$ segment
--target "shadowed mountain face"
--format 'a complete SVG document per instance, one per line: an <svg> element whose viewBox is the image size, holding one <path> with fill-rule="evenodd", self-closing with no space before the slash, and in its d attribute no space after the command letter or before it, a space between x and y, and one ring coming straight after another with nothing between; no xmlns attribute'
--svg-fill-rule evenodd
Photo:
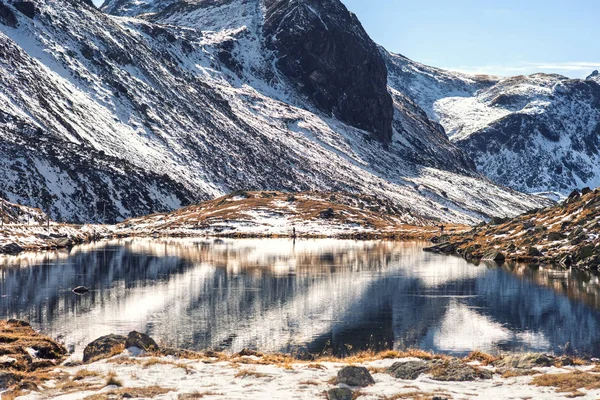
<svg viewBox="0 0 600 400"><path fill-rule="evenodd" d="M143 331L170 345L194 349L212 348L235 351L248 347L271 352L302 350L317 353L329 351L346 355L349 351L418 348L459 355L478 350L490 352L516 350L599 355L600 303L597 279L589 273L559 272L522 266L472 265L459 258L424 253L420 244L386 242L255 240L222 241L134 239L78 246L68 254L29 254L3 258L0 267L0 318L28 318L36 327L55 337L59 336L77 352L98 336L111 333L123 334L133 330ZM92 289L86 296L76 296L70 289L82 284Z"/></svg>
<svg viewBox="0 0 600 400"><path fill-rule="evenodd" d="M307 96L319 109L353 126L371 132L377 139L388 143L392 137L393 104L387 89L387 69L375 43L371 40L354 14L350 13L341 2L329 0L265 0L266 15L265 13L264 31L267 47L275 51L277 58L276 64L280 70L300 92Z"/></svg>

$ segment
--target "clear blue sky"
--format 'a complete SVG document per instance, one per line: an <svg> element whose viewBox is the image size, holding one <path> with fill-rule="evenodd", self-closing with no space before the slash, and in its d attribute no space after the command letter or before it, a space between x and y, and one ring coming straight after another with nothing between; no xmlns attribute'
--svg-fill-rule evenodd
<svg viewBox="0 0 600 400"><path fill-rule="evenodd" d="M515 75L539 72L553 72L572 77L585 77L595 69L600 69L600 0L426 0L422 1L406 0L342 0L359 18L373 39L391 51L403 54L411 59L435 66L468 72L502 75Z"/></svg>

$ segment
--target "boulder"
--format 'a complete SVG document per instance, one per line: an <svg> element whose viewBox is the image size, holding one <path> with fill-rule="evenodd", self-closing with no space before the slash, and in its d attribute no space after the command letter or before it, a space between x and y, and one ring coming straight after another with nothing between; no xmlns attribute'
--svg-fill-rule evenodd
<svg viewBox="0 0 600 400"><path fill-rule="evenodd" d="M440 363L431 367L432 379L439 381L472 381L476 379L492 379L492 371L477 368L457 360L451 360Z"/></svg>
<svg viewBox="0 0 600 400"><path fill-rule="evenodd" d="M331 208L327 208L329 209L323 210L324 211L320 212L319 217L323 219L330 219L334 217L334 210Z"/></svg>
<svg viewBox="0 0 600 400"><path fill-rule="evenodd" d="M482 259L485 260L497 261L500 262L505 261L506 258L504 254L496 250L491 250L487 251L484 255Z"/></svg>
<svg viewBox="0 0 600 400"><path fill-rule="evenodd" d="M386 371L395 378L405 380L415 380L422 374L429 370L429 366L427 362L420 360L416 361L397 362L390 366Z"/></svg>
<svg viewBox="0 0 600 400"><path fill-rule="evenodd" d="M125 336L111 334L99 338L88 344L84 350L83 361L85 363L95 360L110 357L117 351L125 348L125 344L127 340Z"/></svg>
<svg viewBox="0 0 600 400"><path fill-rule="evenodd" d="M46 340L41 340L31 345L31 348L35 350L38 358L49 360L60 360L68 353L65 347L49 339L44 339Z"/></svg>
<svg viewBox="0 0 600 400"><path fill-rule="evenodd" d="M151 337L146 334L135 331L129 333L125 343L125 348L136 347L149 352L155 351L159 350L159 347L155 341Z"/></svg>
<svg viewBox="0 0 600 400"><path fill-rule="evenodd" d="M581 193L582 195L586 195L590 193L592 193L592 191L590 187L586 187L582 189Z"/></svg>
<svg viewBox="0 0 600 400"><path fill-rule="evenodd" d="M527 251L527 255L530 257L539 257L543 256L543 253L535 247L529 247Z"/></svg>
<svg viewBox="0 0 600 400"><path fill-rule="evenodd" d="M25 321L14 319L9 319L7 322L8 324L19 327L31 327L30 323L29 323Z"/></svg>
<svg viewBox="0 0 600 400"><path fill-rule="evenodd" d="M543 354L533 353L527 353L523 354L515 354L506 356L494 362L494 366L499 368L530 369L536 367L549 367L554 365L556 361L554 357Z"/></svg>
<svg viewBox="0 0 600 400"><path fill-rule="evenodd" d="M557 241L562 240L566 238L566 235L563 234L559 232L550 232L548 235L548 240L551 241Z"/></svg>
<svg viewBox="0 0 600 400"><path fill-rule="evenodd" d="M353 393L351 389L347 388L334 388L327 391L327 399L330 400L352 400L353 398Z"/></svg>
<svg viewBox="0 0 600 400"><path fill-rule="evenodd" d="M353 366L346 366L338 372L336 380L336 384L345 384L349 386L356 387L365 387L374 384L375 382L373 378L369 372L365 367Z"/></svg>
<svg viewBox="0 0 600 400"><path fill-rule="evenodd" d="M0 254L6 254L13 255L21 253L24 249L19 245L15 243L10 243L0 247Z"/></svg>
<svg viewBox="0 0 600 400"><path fill-rule="evenodd" d="M567 200L568 201L576 199L580 197L580 194L578 190L576 189L572 191L568 197Z"/></svg>
<svg viewBox="0 0 600 400"><path fill-rule="evenodd" d="M72 291L77 294L80 295L84 294L90 291L89 290L87 287L83 286L76 286Z"/></svg>
<svg viewBox="0 0 600 400"><path fill-rule="evenodd" d="M570 244L575 246L581 243L585 240L587 239L587 235L583 234L581 234L577 236L570 240Z"/></svg>
<svg viewBox="0 0 600 400"><path fill-rule="evenodd" d="M535 227L535 223L532 221L527 221L522 224L524 229L528 229L533 228Z"/></svg>
<svg viewBox="0 0 600 400"><path fill-rule="evenodd" d="M594 246L590 245L585 245L587 246L584 246L579 249L578 256L579 259L584 260L592 256L594 252Z"/></svg>
<svg viewBox="0 0 600 400"><path fill-rule="evenodd" d="M18 375L14 373L5 371L0 371L0 389L5 389L13 385L18 382L22 379L21 375Z"/></svg>

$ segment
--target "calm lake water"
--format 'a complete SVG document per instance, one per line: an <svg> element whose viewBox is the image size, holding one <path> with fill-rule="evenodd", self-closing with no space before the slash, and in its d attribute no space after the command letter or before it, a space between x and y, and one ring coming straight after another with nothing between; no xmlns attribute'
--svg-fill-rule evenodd
<svg viewBox="0 0 600 400"><path fill-rule="evenodd" d="M16 318L28 320L38 329L65 342L72 351L81 352L87 343L100 336L111 333L126 334L132 330L145 331L161 343L183 348L239 351L246 348L277 352L304 351L343 354L367 348L379 349L413 347L460 355L476 349L488 352L503 350L525 350L600 356L600 285L597 277L582 273L553 271L522 266L472 265L459 258L423 253L423 242L364 242L329 240L296 241L282 240L169 240L129 239L79 246L67 253L34 254L0 258L0 318ZM78 297L70 290L79 284L89 287L92 292Z"/></svg>

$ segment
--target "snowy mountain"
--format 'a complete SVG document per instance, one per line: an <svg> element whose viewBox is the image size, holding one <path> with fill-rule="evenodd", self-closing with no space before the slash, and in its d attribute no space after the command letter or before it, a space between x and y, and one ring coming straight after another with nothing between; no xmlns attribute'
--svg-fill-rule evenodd
<svg viewBox="0 0 600 400"><path fill-rule="evenodd" d="M135 1L127 0L108 0L99 8L104 12L108 14L134 17L146 13L152 13L163 9L179 1L177 0L139 0Z"/></svg>
<svg viewBox="0 0 600 400"><path fill-rule="evenodd" d="M473 76L441 70L416 63L402 56L388 53L382 50L390 71L390 86L410 95L427 112L430 117L442 125L453 143L467 152L476 163L478 169L496 182L524 192L543 192L552 191L567 194L575 188L600 186L600 78L596 71L585 80L569 79L559 75L538 74L504 78L484 76Z"/></svg>
<svg viewBox="0 0 600 400"><path fill-rule="evenodd" d="M544 203L539 198L523 195L493 184L478 174L469 158L446 138L443 130L408 95L387 87L385 61L356 18L336 0L308 1L215 0L177 3L107 0L102 9L130 15L134 6L146 5L152 13L136 18L106 15L84 0L3 2L0 6L0 164L0 196L12 202L39 207L56 219L80 221L112 221L174 208L241 189L315 190L366 193L397 203L415 215L455 222L474 222L493 215L513 215Z"/></svg>

